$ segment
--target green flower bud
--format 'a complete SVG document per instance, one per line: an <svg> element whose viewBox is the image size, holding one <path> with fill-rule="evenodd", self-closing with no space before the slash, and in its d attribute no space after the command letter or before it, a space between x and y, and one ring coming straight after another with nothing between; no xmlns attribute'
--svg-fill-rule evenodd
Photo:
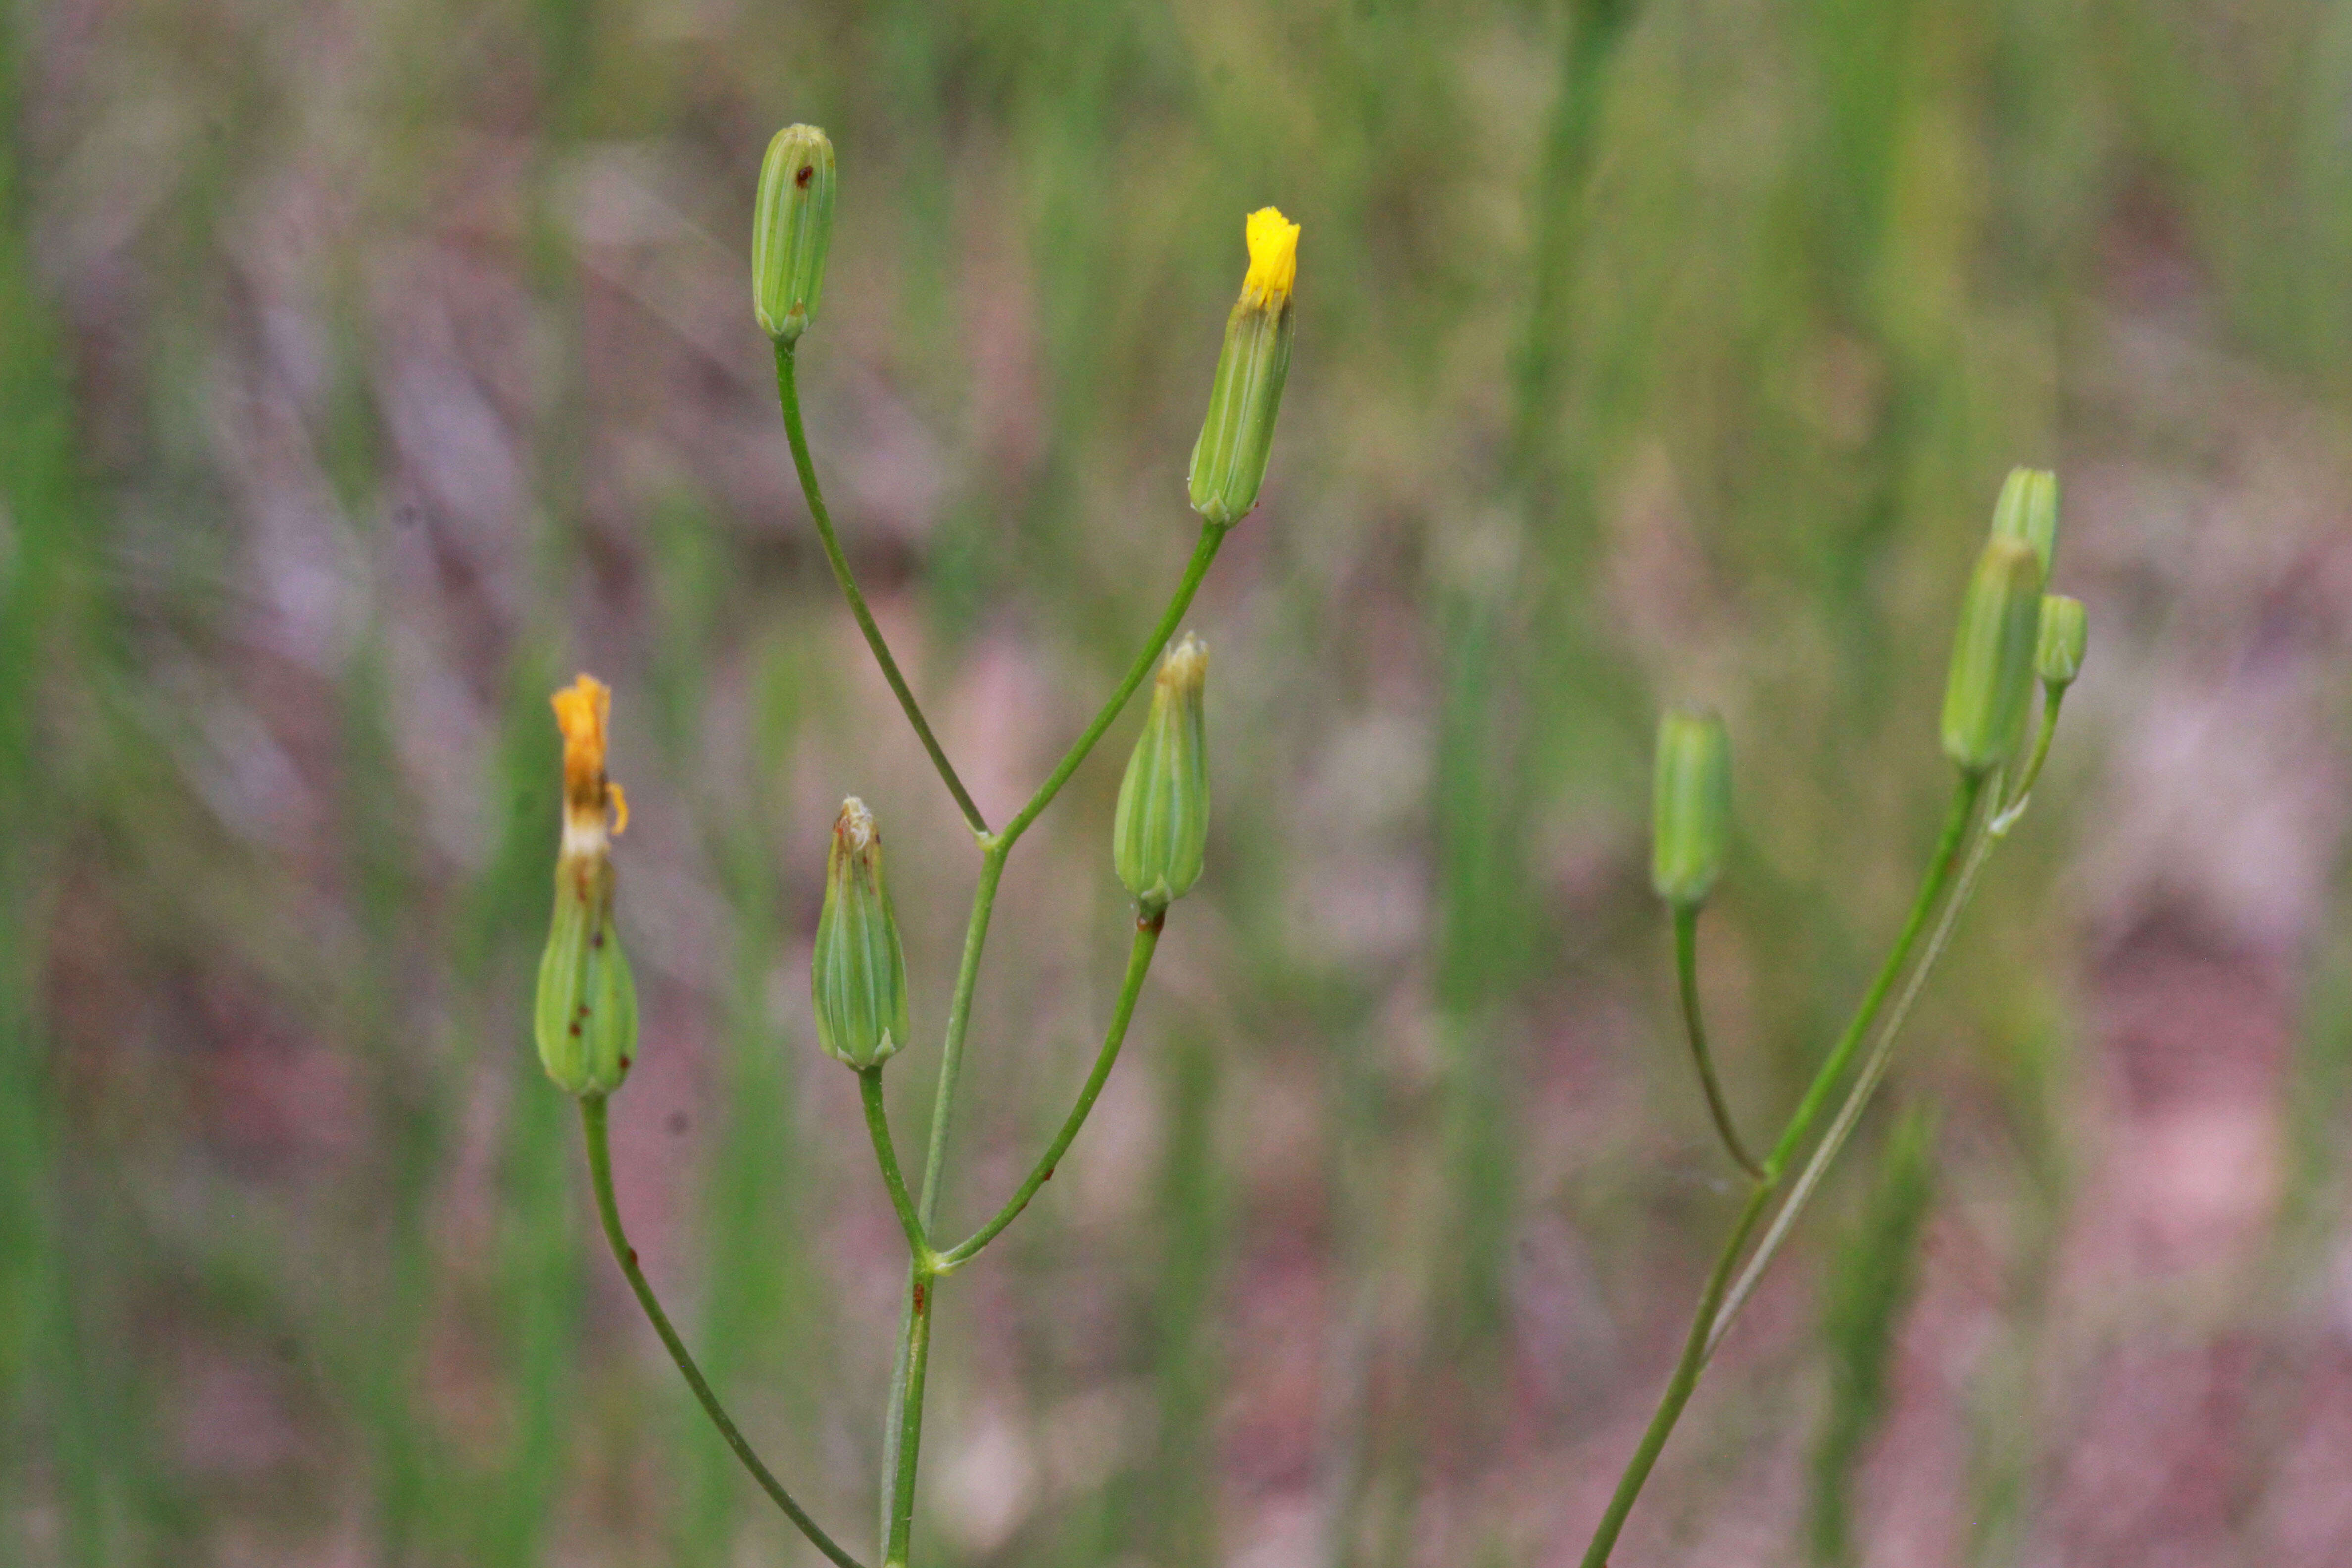
<svg viewBox="0 0 2352 1568"><path fill-rule="evenodd" d="M756 315L768 335L788 345L795 342L815 315L823 285L834 215L836 178L835 152L825 133L817 127L795 124L780 131L770 142L762 163L755 208L752 264Z"/></svg>
<svg viewBox="0 0 2352 1568"><path fill-rule="evenodd" d="M1298 227L1270 206L1250 216L1244 229L1251 261L1239 299L1231 313L1213 382L1208 412L1192 454L1189 472L1190 505L1208 521L1227 526L1253 510L1264 478L1290 356L1293 314L1291 307Z"/></svg>
<svg viewBox="0 0 2352 1568"><path fill-rule="evenodd" d="M2031 706L2042 601L2042 574L2036 551L2021 538L1997 534L1985 545L1964 599L1950 666L1942 719L1942 747L1963 772L1981 773L2012 754L2021 737Z"/></svg>
<svg viewBox="0 0 2352 1568"><path fill-rule="evenodd" d="M1653 885L1659 897L1675 906L1696 906L1704 901L1722 869L1730 835L1731 813L1729 744L1723 720L1711 710L1675 707L1662 713L1657 731L1654 794Z"/></svg>
<svg viewBox="0 0 2352 1568"><path fill-rule="evenodd" d="M610 858L610 838L626 827L626 797L604 771L611 692L602 683L584 674L552 699L563 739L564 821L556 873L553 919L541 963L534 1011L535 1036L542 1064L555 1084L574 1095L607 1095L621 1087L635 1052L639 1016L632 975L613 917L615 877Z"/></svg>
<svg viewBox="0 0 2352 1568"><path fill-rule="evenodd" d="M826 887L812 958L812 989L820 1046L835 1058L860 1069L881 1064L904 1046L910 1033L906 971L901 939L884 878L881 841L872 815L858 798L846 798L836 819L828 853Z"/></svg>
<svg viewBox="0 0 2352 1568"><path fill-rule="evenodd" d="M1203 693L1208 658L1206 647L1189 632L1160 666L1147 718L1122 780L1114 823L1114 865L1120 880L1138 900L1146 918L1156 916L1196 882L1203 868L1210 796L1206 756Z"/></svg>
<svg viewBox="0 0 2352 1568"><path fill-rule="evenodd" d="M2045 583L2051 575L2060 517L2060 487L2054 472L2017 467L2008 475L1995 506L1991 531L1993 536L2022 539L2034 548Z"/></svg>
<svg viewBox="0 0 2352 1568"><path fill-rule="evenodd" d="M609 1095L624 1082L635 1053L638 1011L631 970L612 917L614 877L609 861L566 856L558 865L554 914L540 972L534 1019L538 1047L544 1068L559 1087L574 1095Z"/></svg>
<svg viewBox="0 0 2352 1568"><path fill-rule="evenodd" d="M2037 674L2045 686L2063 690L2077 678L2085 652L2087 637L2086 610L2080 601L2065 595L2044 595L2041 613L2036 658Z"/></svg>

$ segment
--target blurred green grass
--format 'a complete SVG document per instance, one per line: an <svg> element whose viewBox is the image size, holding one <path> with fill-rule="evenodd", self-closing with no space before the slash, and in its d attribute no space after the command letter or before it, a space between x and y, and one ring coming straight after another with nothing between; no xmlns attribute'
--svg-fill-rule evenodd
<svg viewBox="0 0 2352 1568"><path fill-rule="evenodd" d="M1958 582L2005 468L2128 449L2221 468L2221 426L2133 381L2116 321L2183 310L2320 420L2340 420L2352 219L2352 6L2271 0L1811 0L1805 4L805 4L766 13L694 1L242 5L20 6L0 25L0 1559L37 1563L739 1562L799 1554L684 1401L589 1237L567 1109L540 1078L522 1023L555 830L551 688L580 665L616 685L625 912L644 971L648 1060L614 1110L623 1203L705 1362L782 1471L852 1541L869 1512L895 1269L848 1089L807 1037L803 965L831 803L855 789L892 826L921 1017L940 1019L971 868L956 825L845 626L791 488L742 260L759 147L787 119L829 127L845 184L826 313L803 353L813 438L868 588L986 807L1023 794L1131 650L1190 540L1178 487L1254 205L1303 221L1297 357L1266 502L1231 542L1195 617L1217 648L1213 866L1175 920L1122 1073L1064 1177L943 1304L922 1551L955 1562L1551 1560L1580 1540L1725 1215L1725 1191L1671 1026L1662 931L1640 881L1649 718L1664 698L1709 699L1730 712L1747 841L1707 933L1734 1095L1753 1123L1788 1102L1898 913L1944 791L1932 721ZM1966 1420L1967 1562L2014 1562L2046 1511L2045 1275L2095 1130L2084 1121L2069 799L2097 786L2076 732L2037 824L2001 861L1919 1029L1958 1197L1991 1217L1998 1372ZM949 1205L982 1213L1061 1111L1116 978L1120 906L1104 852L1123 725L1013 868L986 976ZM1801 1328L1716 1374L1625 1557L1741 1521L1793 1551L1803 1523L1748 1467L1759 1448L1824 1455L1815 1493L1840 1510L1877 1424L1886 1322L1818 1347ZM2309 1236L2333 1233L2346 1026L2339 914L2300 1058L2290 1212ZM2108 544L2093 655L2162 641L2168 612ZM1853 1259L1895 1235L1864 1159ZM935 1065L919 1049L892 1071L904 1129ZM2290 1247L2263 1288L2293 1299L2311 1272ZM1780 1315L1810 1322L1804 1247Z"/></svg>

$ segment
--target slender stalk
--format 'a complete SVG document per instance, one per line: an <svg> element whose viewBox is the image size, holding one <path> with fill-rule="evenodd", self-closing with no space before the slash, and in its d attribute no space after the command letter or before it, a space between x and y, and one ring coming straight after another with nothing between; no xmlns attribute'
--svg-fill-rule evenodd
<svg viewBox="0 0 2352 1568"><path fill-rule="evenodd" d="M596 1204L610 1248L646 1314L684 1378L719 1434L760 1486L817 1549L841 1568L863 1568L859 1562L835 1542L796 1501L762 1462L729 1415L670 1322L639 1266L635 1249L629 1245L619 1216L612 1177L607 1127L607 1106L604 1096L591 1095L580 1099L580 1111Z"/></svg>
<svg viewBox="0 0 2352 1568"><path fill-rule="evenodd" d="M1013 845L1053 800L1134 694L1191 604L1222 542L1225 528L1204 522L1195 550L1164 614L1122 681L1033 797L998 833L989 833L970 811L983 855L950 1005L916 1215L919 1233L927 1237L935 1224L974 989L1004 862ZM927 1247L911 1260L901 1340L892 1376L885 1429L882 1525L886 1568L904 1568L911 1525L937 1261ZM780 384L797 459L808 474L788 355L779 353ZM843 568L842 579L855 610L859 605ZM877 634L869 639L889 669ZM952 775L934 747L933 755L952 784ZM908 715L929 740L908 698ZM811 480L812 510L817 510Z"/></svg>
<svg viewBox="0 0 2352 1568"><path fill-rule="evenodd" d="M1765 1164L1768 1180L1776 1180L1803 1140L1878 1014L1957 866L1967 831L1989 775L1964 772L1958 780L1939 841L1904 927L1852 1020L1808 1088Z"/></svg>
<svg viewBox="0 0 2352 1568"><path fill-rule="evenodd" d="M1664 1443L1675 1425L1715 1345L1717 1321L1739 1254L1779 1184L1782 1173L1870 1031L1954 875L1989 774L1961 774L1939 840L1902 930L1851 1021L1808 1088L1765 1164L1734 1231L1711 1274L1674 1373L1642 1442L1622 1475L1583 1559L1584 1568L1605 1568L1608 1556ZM1752 1278L1743 1278L1742 1289L1752 1287ZM1904 1004L1916 994L1916 981Z"/></svg>
<svg viewBox="0 0 2352 1568"><path fill-rule="evenodd" d="M1075 1104L1049 1148L1012 1199L972 1236L938 1258L938 1271L950 1272L978 1254L1019 1215L1054 1173L1087 1120L1118 1059L1164 922L1164 911L1139 918L1129 964L1108 1030L1095 1064Z"/></svg>
<svg viewBox="0 0 2352 1568"><path fill-rule="evenodd" d="M1190 605L1221 545L1228 528L1204 521L1192 555L1168 607L1115 691L1037 791L996 837L1008 848L1049 805L1123 709L1150 671Z"/></svg>
<svg viewBox="0 0 2352 1568"><path fill-rule="evenodd" d="M1738 1222L1710 1273L1672 1377L1642 1440L1624 1470L1582 1560L1582 1568L1607 1568L1609 1555L1639 1494L1691 1394L1706 1362L1709 1333L1731 1274L1748 1237L1759 1219L1772 1190L1768 1182L1759 1182L1752 1189Z"/></svg>
<svg viewBox="0 0 2352 1568"><path fill-rule="evenodd" d="M2040 727L2031 758L2015 792L1998 809L1988 826L1988 834L1994 838L2005 837L2025 811L2050 750L2066 688L2045 686Z"/></svg>
<svg viewBox="0 0 2352 1568"><path fill-rule="evenodd" d="M911 725L974 835L986 837L989 827L932 731L857 587L821 494L803 426L796 382L796 361L793 348L779 339L774 345L780 402L786 431L803 493L824 550L845 598L874 657Z"/></svg>
<svg viewBox="0 0 2352 1568"><path fill-rule="evenodd" d="M918 1258L910 1268L909 1307L900 1357L901 1374L894 1380L894 1404L897 1424L891 1447L884 1552L884 1568L906 1568L908 1560L923 1413L935 1273L928 1258Z"/></svg>
<svg viewBox="0 0 2352 1568"><path fill-rule="evenodd" d="M1677 903L1673 910L1680 997L1689 1041L1709 1110L1729 1156L1752 1180L1762 1182L1765 1171L1743 1147L1715 1070L1707 1043L1697 986L1696 958L1696 932L1698 905Z"/></svg>
<svg viewBox="0 0 2352 1568"><path fill-rule="evenodd" d="M866 1122L880 1170L894 1206L906 1235L913 1258L927 1259L931 1254L924 1228L908 1194L897 1155L887 1120L880 1064L857 1070Z"/></svg>
<svg viewBox="0 0 2352 1568"><path fill-rule="evenodd" d="M1973 893L1976 881L1997 839L1990 829L1977 838L1922 957L1885 1019L1847 1098L1799 1175L1798 1180L1721 1307L1709 1334L1706 1353L1711 1358L1851 1132L1885 1072L1895 1043L1927 980L1941 956ZM2021 812L2027 798L2021 794L2012 810Z"/></svg>

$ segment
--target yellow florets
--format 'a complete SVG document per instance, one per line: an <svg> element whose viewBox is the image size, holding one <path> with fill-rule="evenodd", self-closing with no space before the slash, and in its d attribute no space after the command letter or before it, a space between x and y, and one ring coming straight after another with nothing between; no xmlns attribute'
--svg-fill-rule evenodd
<svg viewBox="0 0 2352 1568"><path fill-rule="evenodd" d="M624 832L627 822L625 794L606 774L607 736L611 701L610 689L593 677L582 672L572 686L559 690L551 699L564 742L563 765L567 837L579 831L602 836L609 815L612 834Z"/></svg>
<svg viewBox="0 0 2352 1568"><path fill-rule="evenodd" d="M1246 221L1245 235L1251 262L1242 290L1242 303L1278 310L1289 301L1295 281L1299 226L1288 221L1279 210L1269 205L1250 215Z"/></svg>

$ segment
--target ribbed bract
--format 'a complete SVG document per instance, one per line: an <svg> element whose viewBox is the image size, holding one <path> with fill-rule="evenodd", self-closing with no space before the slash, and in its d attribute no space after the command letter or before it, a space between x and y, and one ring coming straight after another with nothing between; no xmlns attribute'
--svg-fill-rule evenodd
<svg viewBox="0 0 2352 1568"><path fill-rule="evenodd" d="M1192 889L1202 871L1210 806L1203 696L1208 657L1205 646L1189 632L1160 666L1148 714L1122 780L1114 823L1114 864L1118 876L1149 916Z"/></svg>
<svg viewBox="0 0 2352 1568"><path fill-rule="evenodd" d="M881 841L871 813L857 798L845 800L836 820L828 854L825 892L812 956L811 980L819 1043L831 1057L861 1069L880 1064L904 1047L909 1035L908 987L902 943L884 878Z"/></svg>
<svg viewBox="0 0 2352 1568"><path fill-rule="evenodd" d="M1675 905L1696 905L1704 900L1722 870L1732 829L1728 734L1719 715L1704 709L1676 708L1661 714L1656 741L1654 788L1653 885L1659 897Z"/></svg>

